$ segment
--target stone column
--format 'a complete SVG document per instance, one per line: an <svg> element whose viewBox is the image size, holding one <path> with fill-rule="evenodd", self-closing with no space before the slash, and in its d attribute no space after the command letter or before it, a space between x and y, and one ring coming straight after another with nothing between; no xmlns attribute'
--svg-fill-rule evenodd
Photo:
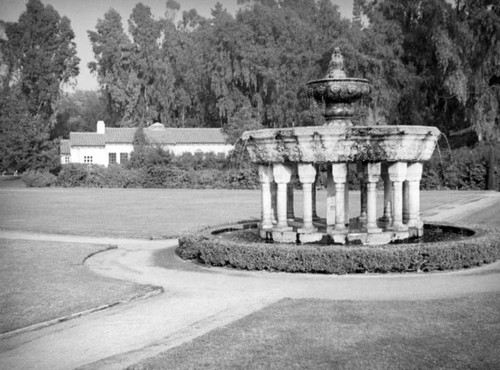
<svg viewBox="0 0 500 370"><path fill-rule="evenodd" d="M277 186L276 182L272 182L271 185L272 206L272 216L273 224L277 224Z"/></svg>
<svg viewBox="0 0 500 370"><path fill-rule="evenodd" d="M403 204L402 184L406 177L407 164L404 162L396 162L389 165L388 170L389 177L392 184L392 224L390 228L391 230L400 231L407 231L407 226L403 224L402 214Z"/></svg>
<svg viewBox="0 0 500 370"><path fill-rule="evenodd" d="M377 183L380 177L381 167L381 163L366 163L364 166L364 182L366 183L367 191L366 197L367 201L367 220L366 229L368 233L378 233L382 231L377 225L377 188L376 190Z"/></svg>
<svg viewBox="0 0 500 370"><path fill-rule="evenodd" d="M277 231L288 231L293 229L288 226L287 217L287 185L291 178L292 170L289 166L279 163L275 163L273 166L273 173L275 181L277 184L277 214L278 222L274 229Z"/></svg>
<svg viewBox="0 0 500 370"><path fill-rule="evenodd" d="M422 174L422 163L413 163L408 165L407 170L406 179L408 183L408 224L407 222L408 227L413 227L418 228L423 230L423 223L420 217L420 182Z"/></svg>
<svg viewBox="0 0 500 370"><path fill-rule="evenodd" d="M381 168L382 173L382 177L384 184L384 204L383 215L380 220L384 228L389 227L392 223L392 185L389 176L388 169L389 163L382 163Z"/></svg>
<svg viewBox="0 0 500 370"><path fill-rule="evenodd" d="M261 229L271 229L273 226L272 195L271 190L271 184L273 181L273 170L271 166L267 165L259 165L258 171L259 175L259 179L261 184Z"/></svg>
<svg viewBox="0 0 500 370"><path fill-rule="evenodd" d="M316 170L313 164L298 164L298 171L299 179L302 185L303 191L303 226L297 231L305 233L310 233L316 231L316 229L313 225L312 202L312 187L315 180Z"/></svg>
<svg viewBox="0 0 500 370"><path fill-rule="evenodd" d="M327 233L334 229L335 225L335 185L333 181L332 169L331 165L328 165L327 170L327 187L326 210L326 219Z"/></svg>
<svg viewBox="0 0 500 370"><path fill-rule="evenodd" d="M335 232L346 232L345 221L345 185L347 178L347 164L343 163L335 163L331 165L332 169L333 181L335 185Z"/></svg>
<svg viewBox="0 0 500 370"><path fill-rule="evenodd" d="M348 177L349 169L347 164L347 168L346 181L344 187L344 221L347 228L348 226L350 221L349 206L349 184L347 179Z"/></svg>

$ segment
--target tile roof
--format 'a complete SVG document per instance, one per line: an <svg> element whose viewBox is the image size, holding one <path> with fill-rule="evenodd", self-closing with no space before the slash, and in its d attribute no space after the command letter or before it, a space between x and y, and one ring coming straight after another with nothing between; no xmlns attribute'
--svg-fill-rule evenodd
<svg viewBox="0 0 500 370"><path fill-rule="evenodd" d="M152 144L170 145L187 144L227 144L226 140L226 136L221 128L164 128L161 124L157 124L144 129L144 133L147 141ZM106 128L104 134L92 133L71 132L69 142L70 146L105 146L105 144L119 143L124 144L132 144L137 128ZM63 142L61 142L61 152L62 148Z"/></svg>
<svg viewBox="0 0 500 370"><path fill-rule="evenodd" d="M179 144L226 144L226 137L222 129L216 128L166 128L165 130L167 135L172 143Z"/></svg>
<svg viewBox="0 0 500 370"><path fill-rule="evenodd" d="M101 134L84 132L70 132L70 146L105 146L106 140L105 135Z"/></svg>
<svg viewBox="0 0 500 370"><path fill-rule="evenodd" d="M105 131L106 139L106 143L132 143L137 128L106 128Z"/></svg>

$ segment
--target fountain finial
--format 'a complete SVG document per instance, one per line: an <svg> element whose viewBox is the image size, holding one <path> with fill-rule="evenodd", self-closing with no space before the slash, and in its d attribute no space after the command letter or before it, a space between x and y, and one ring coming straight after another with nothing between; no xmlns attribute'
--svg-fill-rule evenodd
<svg viewBox="0 0 500 370"><path fill-rule="evenodd" d="M328 67L328 70L326 78L331 78L335 79L342 78L346 78L346 74L344 70L344 60L339 47L335 47L334 52L332 54L331 60Z"/></svg>

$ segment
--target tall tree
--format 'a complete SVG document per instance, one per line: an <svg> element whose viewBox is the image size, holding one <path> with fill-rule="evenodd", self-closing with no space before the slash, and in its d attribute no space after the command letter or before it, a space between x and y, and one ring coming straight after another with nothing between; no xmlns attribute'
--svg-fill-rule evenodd
<svg viewBox="0 0 500 370"><path fill-rule="evenodd" d="M160 21L154 19L150 8L139 2L134 8L129 20L129 31L132 36L133 46L133 71L131 76L134 94L127 107L126 118L130 120L136 119L150 124L156 121L166 122L170 120L170 107L174 99L173 95L174 79L173 72L169 62L161 51L162 25Z"/></svg>
<svg viewBox="0 0 500 370"><path fill-rule="evenodd" d="M14 84L19 83L21 93L26 97L29 111L32 116L39 115L46 119L51 117L58 99L62 85L78 75L78 67L79 59L76 55L76 46L73 40L74 34L70 26L70 20L66 17L61 17L57 11L50 5L44 6L40 0L29 0L24 11L17 22L6 24L6 31L7 40L2 43L2 51L8 62L9 70L6 76Z"/></svg>
<svg viewBox="0 0 500 370"><path fill-rule="evenodd" d="M91 71L97 74L98 82L103 92L107 99L108 109L108 120L111 125L120 123L126 113L130 97L133 96L133 89L130 82L133 77L133 47L132 43L124 31L121 16L116 10L111 9L104 14L104 18L98 20L96 27L96 31L88 31L89 38L91 42L96 61L88 64Z"/></svg>
<svg viewBox="0 0 500 370"><path fill-rule="evenodd" d="M500 22L500 6L493 0L457 0L454 7L446 0L390 0L376 1L361 0L362 8L369 20L368 32L379 35L382 29L394 28L400 36L400 50L396 53L397 58L403 65L403 78L395 82L389 75L384 79L391 84L395 83L399 94L397 108L391 113L396 123L432 125L438 126L444 133L469 126L474 127L480 140L489 138L495 133L494 126L498 122L500 96L497 85L489 83L493 77L500 75L498 70ZM385 42L386 48L392 44Z"/></svg>
<svg viewBox="0 0 500 370"><path fill-rule="evenodd" d="M17 85L10 89L9 93L2 96L0 100L0 170L17 170L21 172L30 169L54 169L59 163L58 147L59 140L50 140L46 122L41 115L34 116L30 113L28 101Z"/></svg>
<svg viewBox="0 0 500 370"><path fill-rule="evenodd" d="M5 39L0 40L0 52L2 56L3 70L0 76L2 80L0 95L0 169L20 170L56 167L58 160L58 140L51 140L50 133L56 121L56 113L63 85L70 82L78 73L78 59L72 30L68 18L62 17L51 5L45 6L38 0L29 0L24 11L17 22L5 24Z"/></svg>
<svg viewBox="0 0 500 370"><path fill-rule="evenodd" d="M464 55L465 59L464 63L467 76L466 92L468 96L465 103L467 123L475 129L479 139L490 142L499 140L500 120L500 3L493 0L456 0L456 8L457 16L460 22L460 36L458 40L466 52Z"/></svg>

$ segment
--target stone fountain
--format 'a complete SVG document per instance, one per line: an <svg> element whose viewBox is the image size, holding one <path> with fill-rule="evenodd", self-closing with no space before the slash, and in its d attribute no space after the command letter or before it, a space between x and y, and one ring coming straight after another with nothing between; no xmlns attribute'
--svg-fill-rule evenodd
<svg viewBox="0 0 500 370"><path fill-rule="evenodd" d="M381 244L422 236L424 228L420 215L420 184L423 162L429 160L435 148L440 132L437 128L425 126L362 126L353 124L352 119L356 112L356 102L370 94L371 88L368 80L346 77L343 58L338 48L334 52L325 78L308 82L308 95L325 107L325 125L248 131L242 136L252 161L258 164L261 187L261 221L259 225L259 237L268 241L288 243L292 242L307 243L323 242L344 244L348 243ZM319 164L327 168L327 182L326 218L317 218L315 190ZM359 217L349 219L349 185L347 180L349 171L356 171L360 181L360 204ZM292 179L297 175L302 186L303 198L303 219L293 217L293 192ZM377 187L384 188L383 217L377 218Z"/></svg>

